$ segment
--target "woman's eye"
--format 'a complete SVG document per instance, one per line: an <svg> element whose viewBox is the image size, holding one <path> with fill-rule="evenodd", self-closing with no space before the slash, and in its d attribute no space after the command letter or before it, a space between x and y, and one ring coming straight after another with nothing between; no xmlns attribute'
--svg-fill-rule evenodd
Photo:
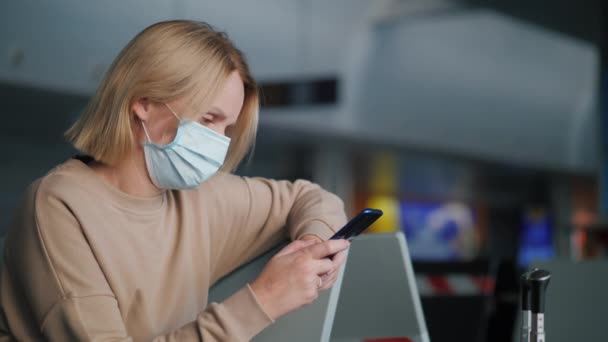
<svg viewBox="0 0 608 342"><path fill-rule="evenodd" d="M213 122L213 117L209 116L204 116L200 119L200 123L203 124L208 124Z"/></svg>

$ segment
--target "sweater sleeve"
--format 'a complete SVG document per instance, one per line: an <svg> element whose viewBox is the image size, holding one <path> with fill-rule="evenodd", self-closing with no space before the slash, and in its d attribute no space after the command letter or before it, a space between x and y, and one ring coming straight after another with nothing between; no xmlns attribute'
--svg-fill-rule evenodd
<svg viewBox="0 0 608 342"><path fill-rule="evenodd" d="M211 186L211 194L206 194L210 200L214 201L214 213L210 213L214 218L210 225L214 234L213 243L214 280L220 278L242 264L276 245L286 238L294 240L308 234L313 234L325 240L332 236L336 230L345 224L346 220L343 203L337 196L308 181L298 180L294 182L255 178L238 177L233 175L220 174Z"/></svg>
<svg viewBox="0 0 608 342"><path fill-rule="evenodd" d="M34 340L71 341L85 340L126 341L150 339L149 332L127 331L118 302L99 265L75 214L65 202L42 185L32 189L17 217L17 222L9 237L3 266L1 299L3 313L7 315L19 315L28 327L13 325L8 329L20 329L21 335L26 334ZM152 336L154 341L242 341L250 339L271 323L270 318L265 315L250 288L246 286L223 302L211 304L188 324L169 332L164 332L159 336Z"/></svg>

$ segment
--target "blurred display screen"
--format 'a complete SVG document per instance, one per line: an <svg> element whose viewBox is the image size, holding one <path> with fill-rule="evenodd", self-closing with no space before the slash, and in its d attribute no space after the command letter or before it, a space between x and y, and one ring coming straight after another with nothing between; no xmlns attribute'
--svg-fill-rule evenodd
<svg viewBox="0 0 608 342"><path fill-rule="evenodd" d="M401 226L406 236L411 257L417 260L438 261L468 260L477 256L479 245L478 235L476 229L475 217L473 208L465 203L457 202L440 203L434 202L425 202L403 201L400 208Z"/></svg>
<svg viewBox="0 0 608 342"><path fill-rule="evenodd" d="M544 260L552 258L555 254L553 243L553 229L552 222L546 210L539 208L527 210L524 214L521 230L520 239L520 245L518 253L518 262L520 266L527 267L531 261L540 260Z"/></svg>

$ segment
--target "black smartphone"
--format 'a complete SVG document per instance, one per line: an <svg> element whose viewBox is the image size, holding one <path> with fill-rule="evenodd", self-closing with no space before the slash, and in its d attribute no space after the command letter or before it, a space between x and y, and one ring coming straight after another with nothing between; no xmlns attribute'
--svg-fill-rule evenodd
<svg viewBox="0 0 608 342"><path fill-rule="evenodd" d="M330 238L331 239L344 239L351 240L360 234L379 218L384 214L380 209L376 209L367 208L363 210Z"/></svg>

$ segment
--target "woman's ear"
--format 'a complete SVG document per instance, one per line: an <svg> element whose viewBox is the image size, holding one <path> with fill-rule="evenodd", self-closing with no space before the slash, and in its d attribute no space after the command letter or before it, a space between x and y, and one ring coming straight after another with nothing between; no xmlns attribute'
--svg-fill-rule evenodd
<svg viewBox="0 0 608 342"><path fill-rule="evenodd" d="M150 102L148 98L144 97L140 98L138 98L134 103L133 101L132 108L131 106L132 111L137 118L144 122L148 120L150 118L152 107Z"/></svg>

